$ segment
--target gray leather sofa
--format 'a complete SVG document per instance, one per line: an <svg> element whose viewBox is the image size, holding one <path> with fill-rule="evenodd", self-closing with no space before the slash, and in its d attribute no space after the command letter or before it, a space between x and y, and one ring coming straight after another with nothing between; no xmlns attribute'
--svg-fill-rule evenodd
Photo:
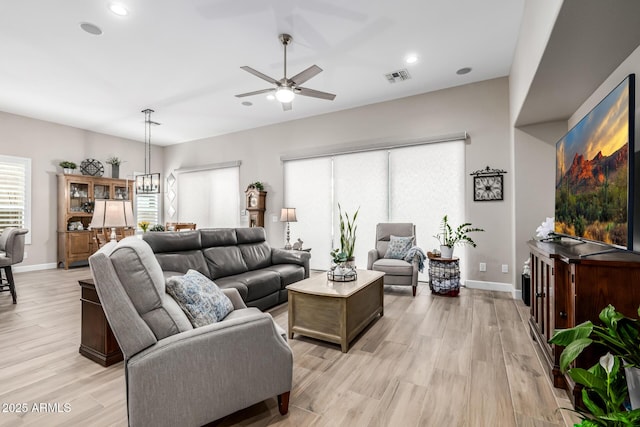
<svg viewBox="0 0 640 427"><path fill-rule="evenodd" d="M277 396L279 413L286 415L292 382L293 359L291 350L283 336L284 331L275 323L270 315L255 308L247 308L235 289L222 289L231 300L234 310L221 321L194 329L184 312L165 290L165 277L150 247L138 238L129 237L117 242L110 242L89 258L91 273L105 314L125 357L124 363L129 427L171 427L175 426L196 427L212 422L241 409Z"/></svg>
<svg viewBox="0 0 640 427"><path fill-rule="evenodd" d="M143 239L150 245L166 276L186 273L188 269L196 270L213 280L221 289L236 288L246 305L263 310L287 301L287 291L285 286L309 277L309 253L288 251L272 247L267 243L264 229L259 227L246 228L205 229L177 232L148 232L143 235Z"/></svg>

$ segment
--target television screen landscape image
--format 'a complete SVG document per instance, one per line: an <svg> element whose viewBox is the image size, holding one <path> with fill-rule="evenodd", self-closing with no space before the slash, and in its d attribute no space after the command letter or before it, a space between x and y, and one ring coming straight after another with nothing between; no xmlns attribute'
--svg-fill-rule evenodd
<svg viewBox="0 0 640 427"><path fill-rule="evenodd" d="M631 245L631 225L629 221L632 216L633 199L631 186L633 181L633 149L633 118L629 111L633 112L634 84L634 75L630 75L608 95L556 144L555 233L627 248Z"/></svg>

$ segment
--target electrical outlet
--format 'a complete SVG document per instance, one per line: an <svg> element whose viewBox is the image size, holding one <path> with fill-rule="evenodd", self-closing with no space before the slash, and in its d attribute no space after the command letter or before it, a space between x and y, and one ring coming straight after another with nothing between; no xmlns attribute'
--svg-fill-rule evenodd
<svg viewBox="0 0 640 427"><path fill-rule="evenodd" d="M278 216L276 215L272 215L272 222L278 222Z"/></svg>
<svg viewBox="0 0 640 427"><path fill-rule="evenodd" d="M27 259L28 258L28 254L27 251L24 251L24 254L23 259Z"/></svg>
<svg viewBox="0 0 640 427"><path fill-rule="evenodd" d="M508 265L506 264L502 264L502 273L507 273L509 272Z"/></svg>
<svg viewBox="0 0 640 427"><path fill-rule="evenodd" d="M482 262L480 263L479 264L479 271L482 272L486 272L487 267L486 263Z"/></svg>

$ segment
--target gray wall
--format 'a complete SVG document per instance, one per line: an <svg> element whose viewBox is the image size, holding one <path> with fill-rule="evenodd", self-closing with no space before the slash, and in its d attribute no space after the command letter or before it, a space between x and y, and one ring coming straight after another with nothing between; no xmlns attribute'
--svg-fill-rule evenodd
<svg viewBox="0 0 640 427"><path fill-rule="evenodd" d="M496 282L511 283L511 275L499 272L501 264L511 264L513 247L512 222L513 190L509 184L505 184L505 200L498 202L474 202L471 187L472 180L468 173L489 166L508 170L509 174L513 174L509 167L512 154L509 141L508 81L506 77L473 84L284 123L166 147L164 176L176 169L229 161L241 160L240 177L242 190L251 182L259 180L266 183L267 198L266 229L270 244L277 247L283 244L283 224L271 221L272 215L278 215L283 203L283 170L280 156L302 151L329 149L340 145L359 146L381 141L402 140L443 135L466 131L471 135L466 150L467 187L466 192L467 207L466 219L488 231L474 237L479 247L461 255L470 279ZM479 273L478 262L487 262L487 273ZM436 247L437 240L421 243L425 249ZM433 224L433 235L437 232L438 224Z"/></svg>
<svg viewBox="0 0 640 427"><path fill-rule="evenodd" d="M131 176L133 171L144 171L143 143L11 114L0 112L0 154L32 158L32 216L31 223L32 243L26 247L27 258L19 267L48 264L55 264L57 260L57 191L56 174L63 172L57 164L64 159L78 163L87 158L94 158L102 162L105 167L105 177L111 177L110 165L106 164L107 157L116 156L126 161L120 165L120 178ZM163 148L153 147L152 152L152 164L162 166ZM144 129L141 122L141 136L144 137Z"/></svg>

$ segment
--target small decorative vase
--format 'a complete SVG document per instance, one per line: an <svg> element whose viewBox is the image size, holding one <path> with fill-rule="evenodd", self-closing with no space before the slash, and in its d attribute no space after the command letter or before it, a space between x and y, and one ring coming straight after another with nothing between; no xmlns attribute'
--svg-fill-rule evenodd
<svg viewBox="0 0 640 427"><path fill-rule="evenodd" d="M446 259L452 259L453 257L453 255L454 247L444 246L446 245L441 245L440 248L441 254L441 258Z"/></svg>
<svg viewBox="0 0 640 427"><path fill-rule="evenodd" d="M112 177L113 178L119 178L119 165L111 165Z"/></svg>

